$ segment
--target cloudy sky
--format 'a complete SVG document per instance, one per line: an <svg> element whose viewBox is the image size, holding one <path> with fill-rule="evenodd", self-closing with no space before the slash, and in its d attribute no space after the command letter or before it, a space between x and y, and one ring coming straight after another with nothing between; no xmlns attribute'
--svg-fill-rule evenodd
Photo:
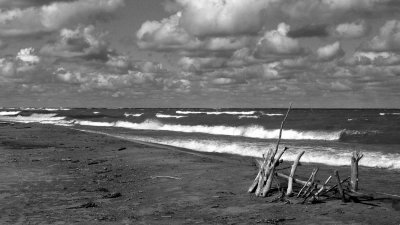
<svg viewBox="0 0 400 225"><path fill-rule="evenodd" d="M395 0L135 0L0 0L0 107L26 106L43 107L273 107L285 107L292 101L296 107L376 107L400 108L400 1Z"/></svg>

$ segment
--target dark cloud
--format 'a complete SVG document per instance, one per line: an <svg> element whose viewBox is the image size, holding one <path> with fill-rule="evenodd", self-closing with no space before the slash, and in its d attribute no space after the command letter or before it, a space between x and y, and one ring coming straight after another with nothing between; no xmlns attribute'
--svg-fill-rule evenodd
<svg viewBox="0 0 400 225"><path fill-rule="evenodd" d="M0 8L3 9L22 8L32 7L39 6L48 5L52 3L59 2L68 2L77 1L75 0L2 0L4 1L0 1Z"/></svg>
<svg viewBox="0 0 400 225"><path fill-rule="evenodd" d="M296 29L290 30L287 35L290 37L295 38L299 38L318 37L325 37L329 36L328 25L324 24L310 24L312 25L307 25Z"/></svg>

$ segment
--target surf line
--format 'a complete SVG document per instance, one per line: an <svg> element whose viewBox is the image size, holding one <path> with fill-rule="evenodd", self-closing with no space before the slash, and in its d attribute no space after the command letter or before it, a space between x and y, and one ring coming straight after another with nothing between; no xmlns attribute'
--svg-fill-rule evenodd
<svg viewBox="0 0 400 225"><path fill-rule="evenodd" d="M123 136L112 134L111 134L99 131L81 129L71 128L70 129L83 132L88 133L98 134L107 136L120 139L134 143L140 144L151 147L179 152L180 152L193 155L204 158L208 158L213 160L217 160L226 162L239 161L237 160L228 160L227 158L215 155L211 156L207 154L194 152L195 150L178 147L168 145L149 142L132 139Z"/></svg>

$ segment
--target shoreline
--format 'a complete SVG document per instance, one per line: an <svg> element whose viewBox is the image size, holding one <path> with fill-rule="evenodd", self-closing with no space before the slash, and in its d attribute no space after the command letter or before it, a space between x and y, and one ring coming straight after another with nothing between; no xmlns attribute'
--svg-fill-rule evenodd
<svg viewBox="0 0 400 225"><path fill-rule="evenodd" d="M331 200L321 204L307 205L272 203L268 202L268 198L256 198L247 194L246 190L254 178L258 170L250 157L246 157L226 154L189 151L169 146L165 149L161 145L126 141L97 134L91 134L75 131L71 128L32 124L10 124L0 123L1 146L0 151L4 157L0 164L2 169L0 198L3 203L0 209L0 223L9 224L97 224L101 223L112 224L249 224L266 223L275 219L283 219L278 224L398 224L400 217L392 202L375 200L371 204L343 203L338 200ZM313 166L305 165L300 170L308 171Z"/></svg>

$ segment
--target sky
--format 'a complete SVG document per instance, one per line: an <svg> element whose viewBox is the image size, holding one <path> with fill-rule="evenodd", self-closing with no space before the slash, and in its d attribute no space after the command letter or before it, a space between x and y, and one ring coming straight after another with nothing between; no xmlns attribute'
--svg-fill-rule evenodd
<svg viewBox="0 0 400 225"><path fill-rule="evenodd" d="M295 107L318 108L400 108L400 1L396 0L0 0L0 107L172 107L209 107L213 108L244 107L287 107L291 101Z"/></svg>

